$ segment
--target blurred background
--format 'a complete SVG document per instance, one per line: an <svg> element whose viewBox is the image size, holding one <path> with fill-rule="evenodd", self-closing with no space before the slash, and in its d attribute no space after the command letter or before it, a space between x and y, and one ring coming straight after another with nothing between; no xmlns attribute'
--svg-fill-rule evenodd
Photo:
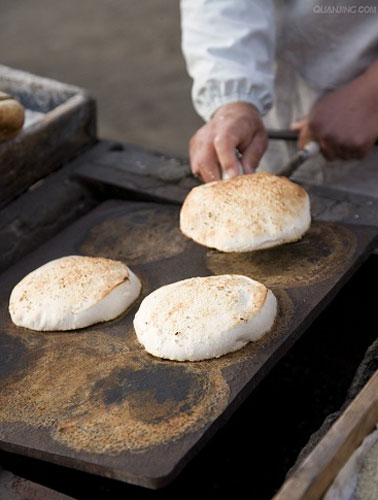
<svg viewBox="0 0 378 500"><path fill-rule="evenodd" d="M0 63L85 88L96 98L98 106L98 134L100 138L135 143L159 151L187 156L188 140L203 121L194 112L190 98L191 81L187 74L180 47L180 21L178 1L154 0L144 0L140 2L133 0L0 0Z"/></svg>

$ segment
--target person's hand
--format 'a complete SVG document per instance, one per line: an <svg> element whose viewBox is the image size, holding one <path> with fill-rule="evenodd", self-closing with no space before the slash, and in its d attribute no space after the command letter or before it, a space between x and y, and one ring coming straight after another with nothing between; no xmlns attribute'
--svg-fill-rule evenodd
<svg viewBox="0 0 378 500"><path fill-rule="evenodd" d="M194 175L201 178L206 182L219 180L221 176L220 167L230 178L240 175L235 152L236 148L243 154L241 161L245 173L252 173L257 167L261 158L265 151L268 143L267 134L257 109L250 104L242 102L235 102L223 106L216 111L210 121L198 130L191 140L189 148L191 167Z"/></svg>
<svg viewBox="0 0 378 500"><path fill-rule="evenodd" d="M364 158L378 138L378 67L376 63L365 73L343 87L326 95L318 101L308 116L292 124L291 129L299 131L298 147L303 148L305 144L312 140L319 142L322 153L327 160L338 158L346 160Z"/></svg>

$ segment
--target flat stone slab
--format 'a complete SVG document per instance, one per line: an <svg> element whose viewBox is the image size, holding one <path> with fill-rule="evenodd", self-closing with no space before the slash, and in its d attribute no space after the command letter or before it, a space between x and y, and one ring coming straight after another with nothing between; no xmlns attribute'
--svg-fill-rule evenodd
<svg viewBox="0 0 378 500"><path fill-rule="evenodd" d="M301 241L261 252L238 254L226 254L207 249L184 237L178 229L179 206L108 200L12 267L0 277L0 368L2 404L0 408L0 445L2 449L150 488L161 487L173 480L184 466L213 433L220 428L236 409L332 299L340 288L369 254L377 235L377 228L314 220L310 231ZM159 286L188 277L240 272L260 280L272 289L278 299L279 313L274 328L259 341L218 359L192 363L171 362L152 357L137 343L132 321L140 300ZM8 313L8 300L11 289L26 273L52 259L77 253L115 258L127 262L143 282L142 295L131 309L114 321L73 332L37 333L13 326Z"/></svg>

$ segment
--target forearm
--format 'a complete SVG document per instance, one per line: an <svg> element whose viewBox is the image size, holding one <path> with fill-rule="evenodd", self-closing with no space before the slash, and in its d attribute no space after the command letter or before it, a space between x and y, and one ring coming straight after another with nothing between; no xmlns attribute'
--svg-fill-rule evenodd
<svg viewBox="0 0 378 500"><path fill-rule="evenodd" d="M274 8L271 1L254 0L181 0L182 28L182 46L189 73L194 81L192 95L195 109L207 121L219 107L230 102L240 101L252 103L263 114L267 112L272 104L274 44Z"/></svg>
<svg viewBox="0 0 378 500"><path fill-rule="evenodd" d="M323 155L329 160L339 157L345 160L362 158L366 156L378 138L378 60L357 77L342 87L323 96L316 104L307 118L298 124L300 132L299 147L303 147L308 141L315 139L320 144Z"/></svg>

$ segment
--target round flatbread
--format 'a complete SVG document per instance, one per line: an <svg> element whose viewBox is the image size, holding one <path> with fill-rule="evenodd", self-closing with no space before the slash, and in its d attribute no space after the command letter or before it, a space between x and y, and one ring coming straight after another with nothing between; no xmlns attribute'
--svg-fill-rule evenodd
<svg viewBox="0 0 378 500"><path fill-rule="evenodd" d="M309 196L301 187L284 177L279 177L266 172L261 172L234 178L224 181L217 181L201 185L192 189L185 200L180 213L180 229L187 236L202 245L225 252L244 252L273 247L300 239L305 232L309 229L311 221Z"/></svg>
<svg viewBox="0 0 378 500"><path fill-rule="evenodd" d="M141 282L123 262L103 258L80 256L68 256L51 261L35 270L23 278L13 289L10 297L9 310L13 323L26 328L39 331L69 330L81 328L100 322L108 321L117 317L131 305L139 295L141 288Z"/></svg>
<svg viewBox="0 0 378 500"><path fill-rule="evenodd" d="M277 302L274 294L262 284L248 277L239 275L221 275L215 276L191 278L164 286L154 291L143 300L134 320L134 326L138 340L151 355L167 359L181 361L195 361L219 357L241 348L251 341L257 340L270 330L274 322L277 309Z"/></svg>

